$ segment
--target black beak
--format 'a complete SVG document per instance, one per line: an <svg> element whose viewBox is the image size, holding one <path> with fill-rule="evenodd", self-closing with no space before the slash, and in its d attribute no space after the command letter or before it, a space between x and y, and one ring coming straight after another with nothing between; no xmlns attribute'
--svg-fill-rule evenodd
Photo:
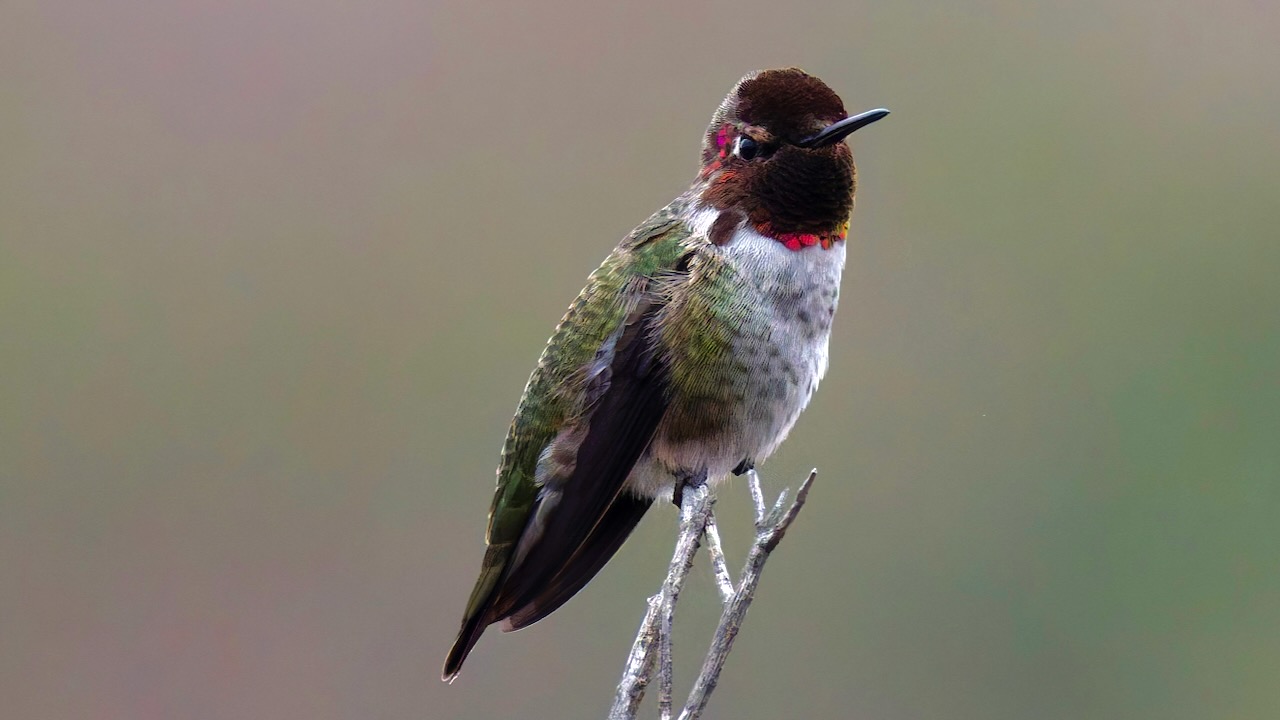
<svg viewBox="0 0 1280 720"><path fill-rule="evenodd" d="M855 131L879 120L890 114L889 110L881 108L864 112L837 122L810 136L795 143L798 147L807 148L819 148L828 146L840 141Z"/></svg>

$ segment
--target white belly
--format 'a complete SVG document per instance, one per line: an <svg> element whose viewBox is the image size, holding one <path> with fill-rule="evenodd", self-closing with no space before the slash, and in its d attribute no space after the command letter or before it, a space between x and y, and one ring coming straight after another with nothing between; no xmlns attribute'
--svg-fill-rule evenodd
<svg viewBox="0 0 1280 720"><path fill-rule="evenodd" d="M751 231L742 231L724 250L746 274L757 281L755 300L771 322L768 338L743 338L744 343L764 341L763 350L755 348L754 372L747 378L748 420L744 428L743 448L750 459L763 460L778 447L807 405L828 367L830 329L838 298L839 282L845 259L845 245L839 242L828 251L815 246L792 252L775 240ZM744 348L739 353L751 353L754 349Z"/></svg>
<svg viewBox="0 0 1280 720"><path fill-rule="evenodd" d="M733 356L738 368L731 374L735 399L730 409L717 408L724 417L723 431L694 441L675 441L660 428L651 448L632 473L630 487L651 496L669 495L674 472L705 471L712 482L728 476L742 461L762 462L781 444L811 398L828 366L828 343L845 257L844 243L838 243L828 250L815 246L796 251L787 250L780 242L743 228L718 251L737 271L738 281L747 280L741 291L748 317L735 331Z"/></svg>

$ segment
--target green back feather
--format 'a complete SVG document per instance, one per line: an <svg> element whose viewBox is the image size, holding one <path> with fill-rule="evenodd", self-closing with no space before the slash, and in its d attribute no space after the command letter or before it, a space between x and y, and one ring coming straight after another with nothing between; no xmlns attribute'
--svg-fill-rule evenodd
<svg viewBox="0 0 1280 720"><path fill-rule="evenodd" d="M540 453L566 424L585 410L585 368L592 363L601 345L620 328L637 301L643 279L655 279L672 272L688 249L689 227L679 219L686 202L683 198L660 211L630 234L589 277L588 282L557 326L527 384L503 448L486 537L487 549L481 572L465 612L469 619L484 610L503 575L539 493L535 478Z"/></svg>

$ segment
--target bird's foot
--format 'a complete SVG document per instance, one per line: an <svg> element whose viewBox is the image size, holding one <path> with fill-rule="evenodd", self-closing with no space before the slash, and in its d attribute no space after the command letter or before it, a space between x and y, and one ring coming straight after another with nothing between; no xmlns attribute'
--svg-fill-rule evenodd
<svg viewBox="0 0 1280 720"><path fill-rule="evenodd" d="M684 493L685 487L698 487L706 484L708 477L706 470L694 472L677 474L673 489L672 501L677 508L681 508L683 504Z"/></svg>

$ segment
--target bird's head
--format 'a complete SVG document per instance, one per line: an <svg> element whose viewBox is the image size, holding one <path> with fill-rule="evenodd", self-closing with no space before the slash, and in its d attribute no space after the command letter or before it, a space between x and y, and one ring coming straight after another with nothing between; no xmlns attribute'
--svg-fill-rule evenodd
<svg viewBox="0 0 1280 720"><path fill-rule="evenodd" d="M752 72L737 83L714 114L703 143L700 179L705 184L701 198L704 204L719 210L740 211L759 232L789 244L813 245L818 240L825 246L844 237L854 202L856 175L852 152L844 140L852 132L888 115L888 110L878 109L849 117L839 96L819 79L796 68Z"/></svg>

